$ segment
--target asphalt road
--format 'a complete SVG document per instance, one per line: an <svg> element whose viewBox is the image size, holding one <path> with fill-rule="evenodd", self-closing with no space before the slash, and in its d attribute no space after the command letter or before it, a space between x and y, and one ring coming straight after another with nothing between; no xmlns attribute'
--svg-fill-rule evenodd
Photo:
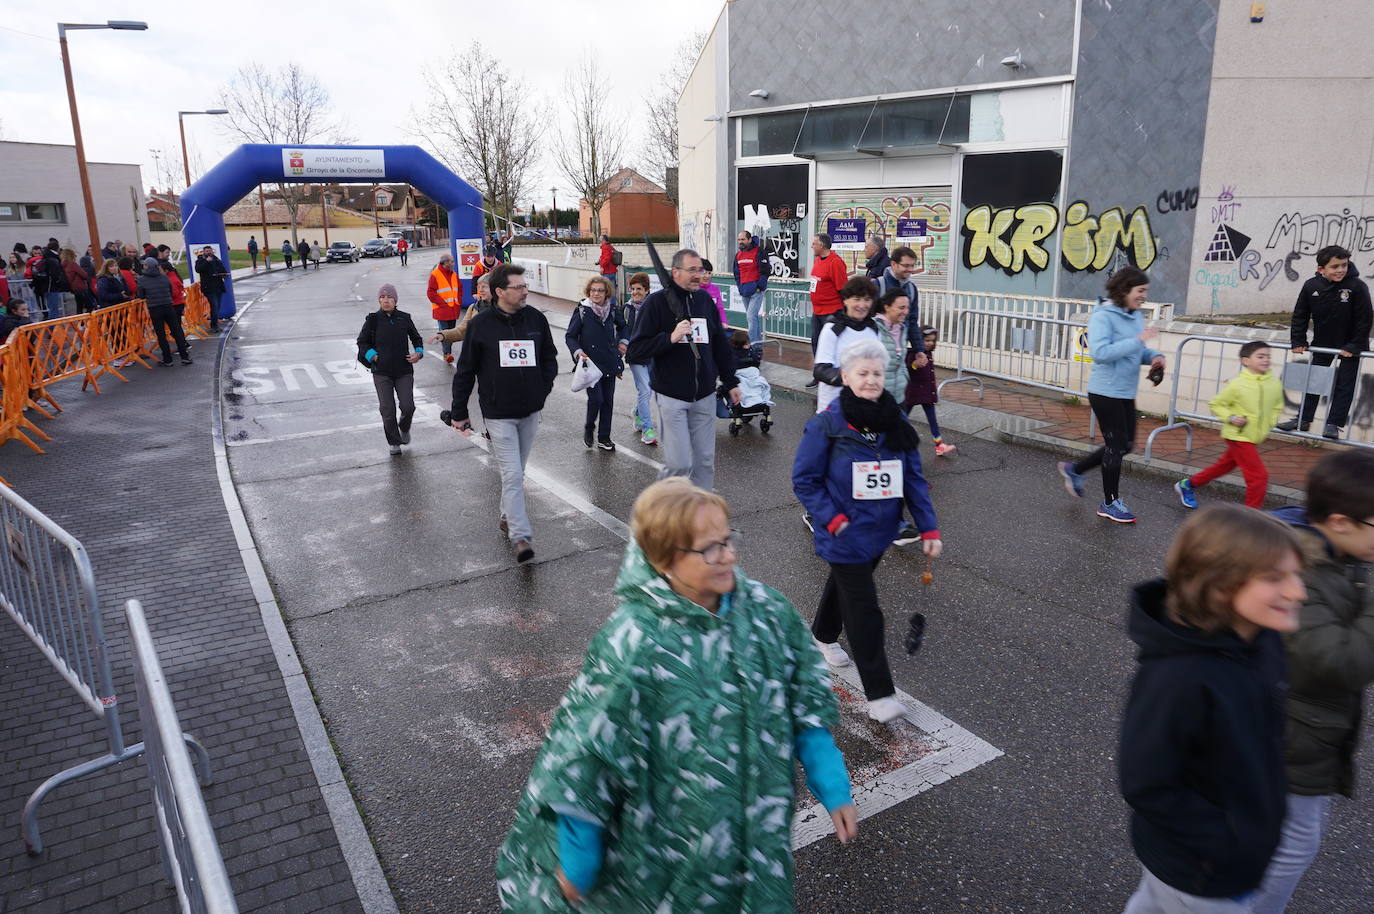
<svg viewBox="0 0 1374 914"><path fill-rule="evenodd" d="M434 356L417 364L415 443L400 458L387 455L370 378L354 361L353 340L381 282L392 281L423 332L433 325L423 293L428 257L403 268L393 259L257 281L271 289L239 320L225 354L225 431L235 483L327 725L403 912L496 911L492 864L552 710L580 663L586 643L613 607L612 589L632 500L656 476L656 450L639 445L631 429L632 382L619 388L615 455L585 449L580 439L585 399L560 378L544 412L528 485L538 559L518 568L497 528L497 472L483 449L439 424L437 413L449 400L451 369ZM926 646L914 661L890 649L899 688L1002 753L898 803L862 822L859 841L843 848L829 836L798 850L797 906L800 912L1104 912L1121 910L1138 877L1115 784L1116 730L1134 654L1124 631L1126 587L1155 573L1183 511L1164 482L1128 477L1125 496L1142 523L1125 529L1094 517L1091 503L1066 496L1046 454L955 433L958 457L939 461L922 445L946 547L927 589L916 582L926 563L915 553L891 551L877 573L891 631L915 608L929 617ZM811 404L778 391L773 434L717 435L717 488L732 504L747 573L781 589L809 619L825 578L789 485L791 458ZM1362 914L1374 908L1374 815L1363 800L1338 803L1327 843L1290 909L1295 914ZM840 740L853 769L880 775L949 743L948 735L876 733L848 700ZM1372 775L1368 752L1361 759L1366 784Z"/></svg>

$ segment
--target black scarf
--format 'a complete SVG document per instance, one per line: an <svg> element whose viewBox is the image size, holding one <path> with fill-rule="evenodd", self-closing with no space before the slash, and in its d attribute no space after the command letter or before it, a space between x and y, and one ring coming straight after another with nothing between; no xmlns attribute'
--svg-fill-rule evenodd
<svg viewBox="0 0 1374 914"><path fill-rule="evenodd" d="M842 387L840 393L841 412L847 421L861 432L883 433L888 447L902 452L916 450L919 444L919 438L914 428L901 410L891 393L885 390L875 402L857 396L847 387Z"/></svg>
<svg viewBox="0 0 1374 914"><path fill-rule="evenodd" d="M833 315L830 322L834 333L838 336L846 329L850 329L859 332L866 329L878 330L877 324L871 314L862 319L856 319L851 317L842 309Z"/></svg>

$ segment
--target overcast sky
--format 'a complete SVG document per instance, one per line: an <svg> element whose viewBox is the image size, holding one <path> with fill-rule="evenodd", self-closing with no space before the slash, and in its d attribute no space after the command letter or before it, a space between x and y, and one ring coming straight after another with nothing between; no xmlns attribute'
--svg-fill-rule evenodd
<svg viewBox="0 0 1374 914"><path fill-rule="evenodd" d="M563 75L588 47L598 50L610 81L612 100L625 116L628 136L642 135L632 122L643 118L643 100L683 37L712 27L723 5L722 0L521 0L517 3L465 0L414 0L404 3L334 0L330 2L202 5L133 3L129 0L58 0L26 7L25 15L5 17L0 26L0 54L6 74L0 82L0 139L70 144L72 137L56 31L57 21L93 23L114 19L143 19L149 23L145 32L99 30L70 32L68 38L87 159L142 164L145 187L157 183L152 149L166 149L180 170L177 111L215 108L218 90L242 64L255 60L274 68L293 60L322 81L359 145L419 142L410 126L409 108L424 106L420 65L462 52L476 39L534 91L556 105ZM217 128L215 116L186 117L188 143L206 169L237 144ZM546 163L534 203L549 206L549 187L558 185L561 205L572 198L564 180Z"/></svg>

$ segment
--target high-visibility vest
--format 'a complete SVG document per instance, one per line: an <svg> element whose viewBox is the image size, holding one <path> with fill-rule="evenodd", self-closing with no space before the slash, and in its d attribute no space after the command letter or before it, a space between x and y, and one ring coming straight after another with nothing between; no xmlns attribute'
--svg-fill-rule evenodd
<svg viewBox="0 0 1374 914"><path fill-rule="evenodd" d="M444 303L442 307L437 304L432 303L432 317L436 320L456 320L461 309L462 283L456 271L451 272L446 275L442 267L436 267L430 274L435 283L437 293Z"/></svg>

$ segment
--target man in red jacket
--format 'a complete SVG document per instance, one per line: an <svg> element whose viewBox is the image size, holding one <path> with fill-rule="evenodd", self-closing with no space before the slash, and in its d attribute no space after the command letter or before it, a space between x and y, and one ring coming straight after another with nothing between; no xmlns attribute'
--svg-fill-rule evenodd
<svg viewBox="0 0 1374 914"><path fill-rule="evenodd" d="M600 254L598 262L598 266L601 273L611 284L613 289L619 290L617 283L617 274L618 270L614 260L615 249L611 244L608 234L603 233L600 237Z"/></svg>
<svg viewBox="0 0 1374 914"><path fill-rule="evenodd" d="M427 290L427 296L432 305L432 316L437 322L440 329L451 329L455 327L462 309L462 281L453 269L453 258L448 252L441 256L438 266L430 273ZM445 341L442 345L445 361L451 364L455 361L451 351L453 343Z"/></svg>
<svg viewBox="0 0 1374 914"><path fill-rule="evenodd" d="M849 279L846 265L842 258L831 250L832 240L827 233L815 234L811 243L813 262L810 274L812 286L810 296L813 310L811 332L812 351L814 355L821 330L832 315L841 309L842 304L839 292ZM807 387L816 386L813 380Z"/></svg>

